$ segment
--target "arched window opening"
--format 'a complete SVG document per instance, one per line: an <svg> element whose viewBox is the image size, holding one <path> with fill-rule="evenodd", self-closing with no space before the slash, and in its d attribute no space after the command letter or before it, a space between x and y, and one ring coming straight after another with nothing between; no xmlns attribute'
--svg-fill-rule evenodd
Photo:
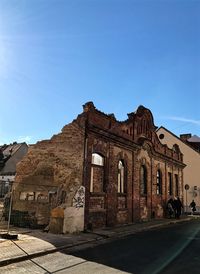
<svg viewBox="0 0 200 274"><path fill-rule="evenodd" d="M90 188L90 192L103 192L104 190L104 156L103 158L100 154L94 153L92 155L91 172Z"/></svg>
<svg viewBox="0 0 200 274"><path fill-rule="evenodd" d="M120 160L118 163L118 193L124 193L125 191L125 178L124 165L122 161Z"/></svg>
<svg viewBox="0 0 200 274"><path fill-rule="evenodd" d="M140 193L143 195L147 194L147 172L146 167L147 166L143 165L141 167L140 174L141 172L140 177Z"/></svg>
<svg viewBox="0 0 200 274"><path fill-rule="evenodd" d="M179 181L178 176L179 175L175 174L175 195L178 196L179 196Z"/></svg>
<svg viewBox="0 0 200 274"><path fill-rule="evenodd" d="M104 166L104 158L100 155L96 153L93 153L92 156L92 164L102 166Z"/></svg>
<svg viewBox="0 0 200 274"><path fill-rule="evenodd" d="M170 172L168 172L168 193L169 195L173 195L173 186L172 177L172 173Z"/></svg>
<svg viewBox="0 0 200 274"><path fill-rule="evenodd" d="M158 195L162 194L162 175L160 170L157 170L156 181L156 192Z"/></svg>

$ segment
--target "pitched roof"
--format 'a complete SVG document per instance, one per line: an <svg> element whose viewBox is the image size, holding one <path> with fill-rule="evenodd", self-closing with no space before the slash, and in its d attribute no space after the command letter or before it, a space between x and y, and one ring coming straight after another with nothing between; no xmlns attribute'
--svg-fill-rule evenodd
<svg viewBox="0 0 200 274"><path fill-rule="evenodd" d="M191 142L200 143L200 137L196 136L198 135L194 135L186 141Z"/></svg>
<svg viewBox="0 0 200 274"><path fill-rule="evenodd" d="M0 173L1 175L6 174L10 174L8 175L15 174L16 170L16 165L22 158L27 152L28 148L27 144L25 142L23 143L19 143L15 142L12 144L8 145L4 145L0 147L0 153L1 151L0 158Z"/></svg>
<svg viewBox="0 0 200 274"><path fill-rule="evenodd" d="M160 130L158 129L163 129L173 136L181 142L193 150L197 153L200 154L200 152L191 145L190 146L189 142L185 142L180 138L172 132L164 127L165 126L161 126L155 131L157 132ZM196 136L195 134L194 136Z"/></svg>

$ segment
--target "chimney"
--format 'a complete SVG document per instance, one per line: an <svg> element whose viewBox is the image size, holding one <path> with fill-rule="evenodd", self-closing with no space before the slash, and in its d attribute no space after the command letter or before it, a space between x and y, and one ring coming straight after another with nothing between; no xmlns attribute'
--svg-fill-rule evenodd
<svg viewBox="0 0 200 274"><path fill-rule="evenodd" d="M191 133L187 133L189 134L182 134L180 135L180 139L185 142L190 138L192 137Z"/></svg>

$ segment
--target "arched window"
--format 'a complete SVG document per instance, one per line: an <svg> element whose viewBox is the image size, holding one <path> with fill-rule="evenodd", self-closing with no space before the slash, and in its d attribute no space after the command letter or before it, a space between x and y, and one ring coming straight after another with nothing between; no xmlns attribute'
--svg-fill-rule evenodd
<svg viewBox="0 0 200 274"><path fill-rule="evenodd" d="M172 173L170 172L168 172L168 193L169 195L173 195L173 186L172 177Z"/></svg>
<svg viewBox="0 0 200 274"><path fill-rule="evenodd" d="M91 172L90 188L90 192L103 192L104 190L104 156L103 158L100 154L94 153L92 155Z"/></svg>
<svg viewBox="0 0 200 274"><path fill-rule="evenodd" d="M158 168L156 178L156 192L158 195L162 194L162 174L160 170Z"/></svg>
<svg viewBox="0 0 200 274"><path fill-rule="evenodd" d="M175 195L178 196L179 196L179 181L178 174L175 174Z"/></svg>
<svg viewBox="0 0 200 274"><path fill-rule="evenodd" d="M147 173L146 166L144 165L141 166L140 175L140 193L143 195L147 194Z"/></svg>
<svg viewBox="0 0 200 274"><path fill-rule="evenodd" d="M125 191L125 181L124 174L125 176L124 169L124 165L122 161L120 160L118 163L118 193L124 193Z"/></svg>
<svg viewBox="0 0 200 274"><path fill-rule="evenodd" d="M92 164L102 166L104 166L104 158L100 155L96 153L93 153L92 156Z"/></svg>

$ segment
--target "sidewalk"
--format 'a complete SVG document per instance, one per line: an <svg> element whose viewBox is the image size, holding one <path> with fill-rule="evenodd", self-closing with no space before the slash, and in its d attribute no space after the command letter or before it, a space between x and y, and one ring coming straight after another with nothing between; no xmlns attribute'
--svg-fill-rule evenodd
<svg viewBox="0 0 200 274"><path fill-rule="evenodd" d="M172 219L152 220L148 222L133 224L126 225L110 228L97 229L91 232L82 232L78 234L57 234L47 233L40 230L35 230L12 227L10 234L18 234L18 240L7 240L0 238L0 266L6 265L12 263L29 259L50 253L65 249L69 249L84 245L88 245L107 241L109 239L114 239L137 233L143 231L180 222L190 221L193 218L189 216L183 216L180 220ZM0 228L0 232L1 234L6 231Z"/></svg>

